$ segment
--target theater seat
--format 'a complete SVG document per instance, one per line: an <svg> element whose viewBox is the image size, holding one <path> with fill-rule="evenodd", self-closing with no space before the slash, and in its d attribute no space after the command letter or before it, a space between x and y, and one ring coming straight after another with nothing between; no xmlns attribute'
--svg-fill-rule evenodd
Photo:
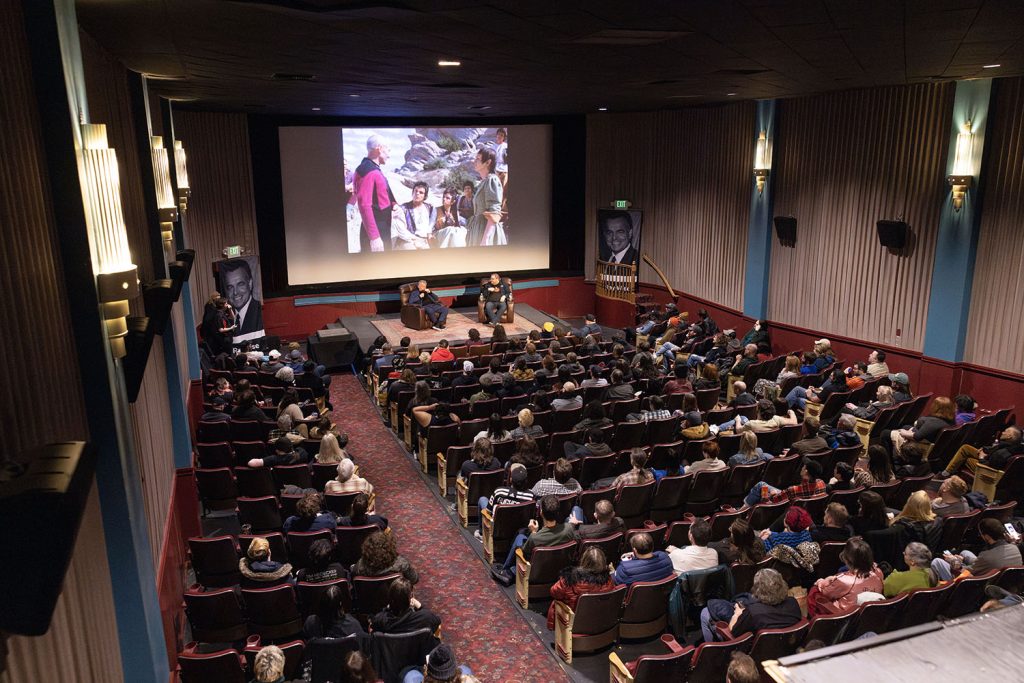
<svg viewBox="0 0 1024 683"><path fill-rule="evenodd" d="M178 670L181 683L247 683L248 679L243 665L245 660L234 649L225 649L210 653L197 652L197 643L192 642L182 652L178 653Z"/></svg>
<svg viewBox="0 0 1024 683"><path fill-rule="evenodd" d="M613 644L619 639L619 618L627 586L621 585L608 592L583 594L579 598L575 610L560 601L555 601L555 648L558 655L567 663L572 663L574 653L593 652Z"/></svg>
<svg viewBox="0 0 1024 683"><path fill-rule="evenodd" d="M501 282L508 286L509 294L507 301L507 307L500 321L502 323L506 323L510 324L514 322L514 299L512 279L508 277L502 277ZM478 299L478 322L483 323L487 322L485 310L485 302ZM479 286L483 287L489 282L489 278L481 278Z"/></svg>

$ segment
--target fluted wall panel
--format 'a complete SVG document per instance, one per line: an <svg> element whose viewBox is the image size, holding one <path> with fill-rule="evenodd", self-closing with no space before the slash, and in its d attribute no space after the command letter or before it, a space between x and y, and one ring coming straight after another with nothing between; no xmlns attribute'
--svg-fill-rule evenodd
<svg viewBox="0 0 1024 683"><path fill-rule="evenodd" d="M0 382L0 419L4 425L4 452L14 456L52 441L89 439L83 391L70 328L70 320L58 248L59 233L51 209L45 162L20 1L0 0L0 80L5 86L0 102L0 236L3 246L0 250L0 318L5 326L0 338L0 355L26 374L24 380ZM7 671L0 678L4 683L26 681L123 681L103 529L95 490L84 513L75 549L49 633L37 638L12 637L8 642ZM44 407L48 418L31 420L27 415Z"/></svg>
<svg viewBox="0 0 1024 683"><path fill-rule="evenodd" d="M244 114L206 112L174 111L175 136L183 142L187 155L188 174L192 193L184 220L186 239L189 247L197 251L191 278L193 309L197 323L202 320L203 307L214 287L211 272L211 263L221 258L223 248L230 245L241 245L251 254L259 254L253 191L253 185L247 120Z"/></svg>
<svg viewBox="0 0 1024 683"><path fill-rule="evenodd" d="M109 145L117 151L121 182L122 202L131 253L144 283L155 278L151 256L150 231L155 229L147 223L143 192L154 191L143 187L139 170L139 155L127 81L128 73L123 65L112 57L87 34L82 31L81 42L90 114L94 122L107 124ZM174 475L173 440L166 369L162 340L158 336L154 341L138 398L130 407L134 445L140 475L154 566L158 566ZM142 296L131 301L134 315L144 315ZM147 163L149 159L148 150L141 150Z"/></svg>
<svg viewBox="0 0 1024 683"><path fill-rule="evenodd" d="M1015 78L996 81L994 108L990 109L991 121L985 146L984 174L982 178L984 197L964 361L1024 375L1024 303L1024 152L1024 78Z"/></svg>
<svg viewBox="0 0 1024 683"><path fill-rule="evenodd" d="M793 215L798 221L796 246L792 248L773 243L769 295L769 319L862 340L922 350L940 210L947 187L944 180L954 84L946 83L852 91L779 101L777 112L777 132L774 148L775 215ZM877 219L895 219L902 214L913 232L911 248L897 256L879 244L875 226Z"/></svg>
<svg viewBox="0 0 1024 683"><path fill-rule="evenodd" d="M751 101L720 107L649 113L592 115L587 118L586 200L588 209L586 236L586 276L593 279L598 249L596 234L597 208L609 206L614 199L626 198L645 213L641 248L662 268L672 285L690 294L740 310L742 302L754 150L755 105ZM660 279L646 263L640 269L640 281L657 283Z"/></svg>

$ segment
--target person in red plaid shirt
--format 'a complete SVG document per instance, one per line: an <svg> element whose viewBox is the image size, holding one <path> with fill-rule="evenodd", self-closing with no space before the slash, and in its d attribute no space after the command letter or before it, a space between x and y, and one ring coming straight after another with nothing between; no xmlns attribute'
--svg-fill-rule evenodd
<svg viewBox="0 0 1024 683"><path fill-rule="evenodd" d="M826 483L821 479L822 467L817 461L805 460L800 471L801 479L799 484L783 489L776 488L763 481L759 482L752 487L745 499L746 506L751 506L764 502L782 502L787 500L791 501L799 498L812 496L826 493Z"/></svg>

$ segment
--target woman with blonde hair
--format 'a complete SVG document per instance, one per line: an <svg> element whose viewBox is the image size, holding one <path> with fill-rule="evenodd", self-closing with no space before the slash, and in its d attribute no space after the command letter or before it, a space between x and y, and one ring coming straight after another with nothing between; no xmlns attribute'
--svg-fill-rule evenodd
<svg viewBox="0 0 1024 683"><path fill-rule="evenodd" d="M935 513L932 509L930 497L923 489L912 493L902 510L894 519L891 526L900 529L905 543L914 542L920 542L930 547L935 547L941 534L941 519L937 520Z"/></svg>
<svg viewBox="0 0 1024 683"><path fill-rule="evenodd" d="M734 455L730 457L727 464L731 467L738 465L754 464L762 461L766 461L772 459L772 455L764 452L757 444L757 435L752 431L748 430L741 433L740 438L739 451Z"/></svg>
<svg viewBox="0 0 1024 683"><path fill-rule="evenodd" d="M338 464L344 459L351 458L345 449L348 442L348 435L344 433L340 435L336 435L332 432L326 432L321 440L319 451L315 458L316 462L326 464Z"/></svg>

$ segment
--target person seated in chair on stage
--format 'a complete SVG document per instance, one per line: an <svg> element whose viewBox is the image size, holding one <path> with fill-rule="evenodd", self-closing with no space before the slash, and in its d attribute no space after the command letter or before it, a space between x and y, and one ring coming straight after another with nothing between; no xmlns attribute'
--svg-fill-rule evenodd
<svg viewBox="0 0 1024 683"><path fill-rule="evenodd" d="M511 293L508 285L502 281L498 273L492 273L488 282L481 286L480 299L485 302L484 308L488 326L500 323L507 309Z"/></svg>
<svg viewBox="0 0 1024 683"><path fill-rule="evenodd" d="M408 299L409 305L422 307L428 319L431 323L433 329L438 330L444 329L449 309L441 303L437 295L428 288L426 280L420 280L417 285L417 289L411 292Z"/></svg>

